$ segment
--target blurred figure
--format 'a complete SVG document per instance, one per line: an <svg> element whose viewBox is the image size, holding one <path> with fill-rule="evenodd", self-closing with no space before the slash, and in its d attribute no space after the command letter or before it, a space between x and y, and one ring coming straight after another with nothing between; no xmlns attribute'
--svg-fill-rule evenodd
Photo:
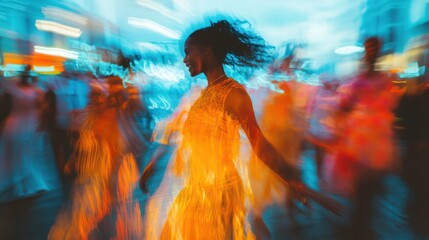
<svg viewBox="0 0 429 240"><path fill-rule="evenodd" d="M315 154L315 158L317 166L317 174L319 178L319 185L323 178L323 162L330 147L336 139L337 135L335 131L334 120L334 116L338 109L337 84L328 74L320 74L320 80L322 84L317 90L311 101L313 102L309 104L308 113L309 124L306 139L314 146Z"/></svg>
<svg viewBox="0 0 429 240"><path fill-rule="evenodd" d="M82 104L84 98L88 98L88 85L85 80L84 76L73 76L72 72L65 71L54 78L57 84L55 89L53 89L56 99L56 114L55 125L56 129L53 141L56 147L56 154L57 164L64 180L65 180L68 185L70 182L69 176L64 174L64 168L67 161L73 153L74 143L78 139L79 129L73 129L76 125L74 115L83 109L85 104Z"/></svg>
<svg viewBox="0 0 429 240"><path fill-rule="evenodd" d="M43 91L32 83L31 66L28 65L23 73L19 77L19 81L3 83L7 103L12 105L6 107L10 109L8 114L4 121L4 125L3 130L0 136L0 202L5 202L28 197L36 196L44 192L52 190L58 187L58 182L56 171L51 167L55 166L53 150L46 132L46 126L51 123L45 116L50 115L48 108L46 108L49 104L44 97Z"/></svg>
<svg viewBox="0 0 429 240"><path fill-rule="evenodd" d="M12 109L12 96L6 91L4 91L5 85L8 84L4 82L6 81L3 77L3 75L0 75L2 84L0 90L1 88L0 97L0 138L1 136L5 125L5 121L6 119L9 115ZM0 74L4 74L2 73L0 73Z"/></svg>
<svg viewBox="0 0 429 240"><path fill-rule="evenodd" d="M423 239L427 238L429 234L429 188L426 186L429 181L429 163L428 159L429 153L429 84L427 80L417 88L415 92L408 93L403 96L399 102L398 107L396 111L397 117L401 119L401 126L403 130L401 133L405 148L405 152L403 155L403 177L410 190L410 194L407 208L411 225L416 234Z"/></svg>
<svg viewBox="0 0 429 240"><path fill-rule="evenodd" d="M242 180L235 165L238 156L240 144L239 128L242 127L251 142L253 149L262 161L274 171L293 189L298 199L308 197L316 199L332 207L332 201L310 190L298 180L298 175L296 169L285 162L283 158L265 138L257 125L251 101L244 87L232 79L226 76L224 69L224 63L253 67L265 62L266 46L265 41L251 31L245 31L241 28L240 23L234 24L224 20L193 32L186 41L184 62L189 69L191 76L196 76L204 72L209 85L202 91L200 96L191 107L181 132L182 140L176 152L174 167L176 174L184 176L184 187L178 194L171 206L161 232L151 232L147 239L252 239L253 235L249 225L246 221L245 190ZM148 222L147 231L157 227ZM143 186L149 176L145 170L144 175Z"/></svg>
<svg viewBox="0 0 429 240"><path fill-rule="evenodd" d="M105 231L103 238L110 238L108 234L114 235L119 239L138 239L142 237L140 208L138 202L133 202L132 193L138 180L138 170L132 150L129 146L126 132L123 128L129 126L123 122L125 102L125 96L122 81L119 77L107 77L108 87L108 93L107 97L100 89L95 88L90 95L90 101L73 158L66 165L67 171L76 171L76 177L72 192L71 206L60 213L49 234L49 239L86 239L96 237L94 230L100 222L110 214L116 214L116 232Z"/></svg>
<svg viewBox="0 0 429 240"><path fill-rule="evenodd" d="M66 139L62 137L59 127L57 123L58 112L57 101L57 97L54 91L52 86L48 86L45 94L44 95L44 103L42 106L42 112L41 117L42 121L41 128L48 133L50 139L50 143L53 147L54 154L57 166L58 171L63 181L64 180L63 175L64 177L63 170L65 162L64 158L63 149L64 143Z"/></svg>
<svg viewBox="0 0 429 240"><path fill-rule="evenodd" d="M293 105L290 86L287 81L280 80L273 82L281 92L270 90L264 100L261 116L261 129L264 133L267 139L279 153L288 164L297 168L298 156L300 141L295 138L295 129L292 123L291 109ZM284 185L283 181L275 172L265 165L250 148L245 152L250 152L249 173L250 182L249 183L253 193L250 195L252 212L252 223L256 237L259 239L270 239L270 234L266 225L262 217L266 207L273 204L288 205L288 210L292 210L291 205L292 201L286 203L287 199L287 189ZM291 213L292 220L294 215Z"/></svg>
<svg viewBox="0 0 429 240"><path fill-rule="evenodd" d="M261 112L261 129L264 133L267 139L280 154L287 163L295 168L299 169L299 157L301 150L301 134L299 126L295 122L295 104L294 100L296 87L294 79L295 77L290 65L294 56L284 57L279 63L270 66L270 74L276 74L277 79L271 82L277 91L270 89L262 101ZM252 212L252 218L255 234L258 239L263 239L270 238L270 234L266 225L262 217L266 207L273 204L278 204L282 206L287 206L293 224L296 224L294 214L297 209L287 188L285 188L283 181L274 171L269 168L260 160L256 154L250 154L249 170L250 186L254 197L250 196Z"/></svg>
<svg viewBox="0 0 429 240"><path fill-rule="evenodd" d="M375 71L375 64L380 52L382 43L378 37L372 37L365 41L364 71L356 76L343 90L339 105L340 111L340 119L337 124L342 132L342 137L338 146L334 174L336 180L334 184L338 183L347 185L343 190L350 193L353 198L353 207L351 218L351 238L360 239L371 239L375 237L371 227L374 197L381 192L384 176L392 170L394 163L393 121L394 117L392 111L395 102L391 90L392 79L387 73Z"/></svg>
<svg viewBox="0 0 429 240"><path fill-rule="evenodd" d="M301 129L296 121L296 98L295 100L297 86L294 80L295 77L290 66L293 56L282 59L279 70L289 79L279 79L273 82L281 92L271 91L265 99L264 107L263 107L261 119L261 127L267 138L282 155L285 160L291 165L298 168L298 166L301 144Z"/></svg>
<svg viewBox="0 0 429 240"><path fill-rule="evenodd" d="M127 106L127 110L134 119L149 118L150 118L147 114L147 110L145 106L144 106L140 97L140 92L137 86L129 85L127 87L128 101ZM143 124L141 124L145 127L147 127L147 123Z"/></svg>
<svg viewBox="0 0 429 240"><path fill-rule="evenodd" d="M145 136L149 131L150 125L150 121L151 117L147 109L144 105L140 97L140 92L137 86L128 85L126 89L127 97L124 114L124 123L127 122L130 127L124 127L128 137L130 146L133 150L133 154L139 163L142 158L144 153L148 150L149 144L147 137Z"/></svg>

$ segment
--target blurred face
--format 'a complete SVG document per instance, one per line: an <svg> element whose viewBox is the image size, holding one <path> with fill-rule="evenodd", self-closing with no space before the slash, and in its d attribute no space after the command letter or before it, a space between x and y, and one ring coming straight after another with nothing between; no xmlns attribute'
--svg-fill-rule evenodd
<svg viewBox="0 0 429 240"><path fill-rule="evenodd" d="M101 89L93 89L90 94L89 97L91 102L95 104L103 104L101 103L105 102L105 96L102 91Z"/></svg>
<svg viewBox="0 0 429 240"><path fill-rule="evenodd" d="M280 70L284 72L286 72L292 69L290 69L290 63L291 65L292 58L287 58L283 60L280 65Z"/></svg>
<svg viewBox="0 0 429 240"><path fill-rule="evenodd" d="M372 42L368 42L366 43L365 44L365 59L366 63L371 65L375 63L378 56L379 55L380 47L377 43Z"/></svg>
<svg viewBox="0 0 429 240"><path fill-rule="evenodd" d="M121 91L122 90L122 86L120 84L114 83L109 83L109 89L108 87L109 93L116 93Z"/></svg>
<svg viewBox="0 0 429 240"><path fill-rule="evenodd" d="M192 77L196 76L202 72L203 72L204 60L204 53L203 48L199 45L192 42L191 39L188 39L185 44L185 57L183 61L186 65L188 68L189 72Z"/></svg>

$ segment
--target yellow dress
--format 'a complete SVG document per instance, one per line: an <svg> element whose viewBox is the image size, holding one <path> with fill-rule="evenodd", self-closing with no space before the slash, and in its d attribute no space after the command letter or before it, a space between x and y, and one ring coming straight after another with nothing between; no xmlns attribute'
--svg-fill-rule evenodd
<svg viewBox="0 0 429 240"><path fill-rule="evenodd" d="M246 210L245 205L245 194L242 181L234 163L239 155L240 141L239 131L240 125L238 121L230 117L225 111L225 100L230 90L243 87L231 78L210 86L202 91L201 95L192 106L182 129L181 143L178 147L172 169L175 173L184 175L184 186L175 199L172 204L159 238L153 234L148 234L147 239L248 239L252 237L249 225L245 221Z"/></svg>

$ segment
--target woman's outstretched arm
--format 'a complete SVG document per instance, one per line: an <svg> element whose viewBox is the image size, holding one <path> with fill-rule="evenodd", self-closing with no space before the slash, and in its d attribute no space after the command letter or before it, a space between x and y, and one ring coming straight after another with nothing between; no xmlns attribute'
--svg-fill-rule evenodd
<svg viewBox="0 0 429 240"><path fill-rule="evenodd" d="M287 163L280 154L265 137L262 133L256 121L251 99L244 89L237 88L232 90L231 91L226 98L225 107L228 114L239 121L249 140L256 154L264 163L285 180L290 181L299 179L299 175L298 170L288 164Z"/></svg>
<svg viewBox="0 0 429 240"><path fill-rule="evenodd" d="M257 155L263 162L283 179L285 180L294 192L293 197L306 204L308 198L309 198L317 202L322 206L338 215L342 213L343 209L342 205L329 197L310 189L298 179L300 178L299 170L289 165L272 145L267 140L262 133L256 121L255 115L250 97L244 89L233 89L228 95L225 103L225 107L228 114L237 119L246 133L251 143L253 149Z"/></svg>

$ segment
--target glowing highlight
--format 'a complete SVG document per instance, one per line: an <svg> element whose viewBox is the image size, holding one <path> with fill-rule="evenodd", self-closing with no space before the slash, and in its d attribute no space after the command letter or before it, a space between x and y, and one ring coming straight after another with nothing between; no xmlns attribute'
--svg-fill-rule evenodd
<svg viewBox="0 0 429 240"><path fill-rule="evenodd" d="M147 19L142 19L130 17L128 20L128 23L133 26L150 30L161 34L165 36L176 40L180 39L181 34L178 32L170 29L157 23Z"/></svg>
<svg viewBox="0 0 429 240"><path fill-rule="evenodd" d="M63 35L75 38L77 38L81 36L82 32L80 29L68 26L58 23L50 21L40 20L36 20L36 21L35 25L38 30L43 31L52 32Z"/></svg>
<svg viewBox="0 0 429 240"><path fill-rule="evenodd" d="M54 48L38 46L35 46L34 49L35 52L38 53L54 56L57 56L75 60L79 58L78 53L78 52L67 50L59 48Z"/></svg>

